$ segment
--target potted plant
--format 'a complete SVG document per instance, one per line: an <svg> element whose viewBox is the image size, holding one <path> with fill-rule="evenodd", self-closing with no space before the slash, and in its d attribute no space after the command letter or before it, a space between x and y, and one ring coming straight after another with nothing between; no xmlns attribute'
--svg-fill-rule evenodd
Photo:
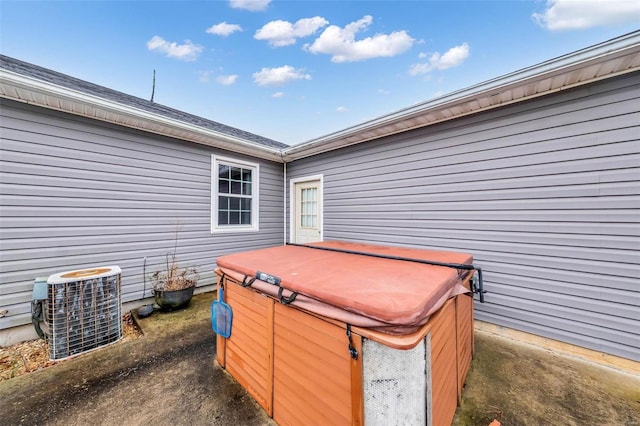
<svg viewBox="0 0 640 426"><path fill-rule="evenodd" d="M163 310L172 310L186 307L190 301L199 278L199 274L196 267L183 267L178 263L176 253L178 236L176 231L174 247L172 253L167 253L165 263L165 268L154 272L151 276L156 304Z"/></svg>

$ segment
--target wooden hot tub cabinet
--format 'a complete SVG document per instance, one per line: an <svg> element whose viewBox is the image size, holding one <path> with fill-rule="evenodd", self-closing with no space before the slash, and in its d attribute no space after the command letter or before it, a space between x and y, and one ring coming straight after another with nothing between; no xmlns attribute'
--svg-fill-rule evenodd
<svg viewBox="0 0 640 426"><path fill-rule="evenodd" d="M282 304L278 299L242 285L242 277L218 270L218 286L224 286L225 300L233 309L233 326L231 336L226 339L218 336L216 359L219 365L238 381L279 425L353 425L396 424L401 425L422 424L439 426L451 424L473 355L473 299L470 293L452 296L416 330L408 334L394 335L355 326L289 305ZM470 290L471 270L461 280L460 284ZM357 351L357 358L352 356L349 345Z"/></svg>

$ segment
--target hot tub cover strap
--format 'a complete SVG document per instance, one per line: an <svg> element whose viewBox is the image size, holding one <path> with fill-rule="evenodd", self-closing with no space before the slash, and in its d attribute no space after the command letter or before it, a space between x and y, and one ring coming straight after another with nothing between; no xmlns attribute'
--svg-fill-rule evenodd
<svg viewBox="0 0 640 426"><path fill-rule="evenodd" d="M282 304L287 305L288 305L295 301L296 298L298 294L297 292L292 292L292 294L288 297L283 296L283 292L284 288L280 287L278 291L278 299Z"/></svg>
<svg viewBox="0 0 640 426"><path fill-rule="evenodd" d="M430 260L410 258L401 256L394 256L368 252L364 252L355 250L349 250L331 247L293 243L288 242L286 245L320 250L331 251L340 253L360 255L392 260L406 261L420 263L428 265L439 266L457 269L457 270L476 271L478 272L478 277L477 281L474 281L471 291L471 295L478 294L481 303L484 303L484 295L486 291L483 286L483 278L481 268L471 264L466 264L446 262L441 262Z"/></svg>
<svg viewBox="0 0 640 426"><path fill-rule="evenodd" d="M245 275L240 286L244 287L248 287L252 285L257 280L279 287L277 295L279 302L285 305L288 305L295 301L298 294L297 292L292 291L289 296L284 296L283 292L284 288L280 286L282 280L277 276L260 271L257 271L255 276L251 277L247 275Z"/></svg>
<svg viewBox="0 0 640 426"><path fill-rule="evenodd" d="M243 286L241 287L248 287L252 285L255 282L256 278L254 277L244 276L244 278L241 285Z"/></svg>
<svg viewBox="0 0 640 426"><path fill-rule="evenodd" d="M383 328L393 333L419 326L449 298L468 291L462 284L473 270L473 257L465 253L436 251L410 248L379 246L369 244L331 241L305 246L287 245L249 251L222 256L217 259L218 266L222 271L237 277L236 281L275 298L284 304L288 304L360 327Z"/></svg>
<svg viewBox="0 0 640 426"><path fill-rule="evenodd" d="M347 323L346 326L346 333L348 340L348 347L350 355L352 359L357 360L358 358L358 350L353 346L351 334L351 324Z"/></svg>

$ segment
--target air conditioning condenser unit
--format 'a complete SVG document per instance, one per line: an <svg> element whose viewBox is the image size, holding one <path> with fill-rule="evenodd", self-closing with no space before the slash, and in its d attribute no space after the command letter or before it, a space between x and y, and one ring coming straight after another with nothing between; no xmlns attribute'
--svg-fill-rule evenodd
<svg viewBox="0 0 640 426"><path fill-rule="evenodd" d="M44 308L44 318L48 327L50 359L57 360L88 351L117 341L122 337L121 288L121 269L117 266L103 266L89 269L65 272L52 275L47 279L47 301Z"/></svg>

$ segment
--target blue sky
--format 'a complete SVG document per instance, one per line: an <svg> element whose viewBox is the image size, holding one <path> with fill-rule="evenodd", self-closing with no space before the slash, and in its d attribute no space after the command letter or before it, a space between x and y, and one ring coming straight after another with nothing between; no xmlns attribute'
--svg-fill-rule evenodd
<svg viewBox="0 0 640 426"><path fill-rule="evenodd" d="M0 1L0 53L147 99L151 96L153 70L156 70L156 102L290 144L303 142L498 76L637 30L640 26L640 0L459 1L319 1L237 0L225 1L4 1Z"/></svg>

